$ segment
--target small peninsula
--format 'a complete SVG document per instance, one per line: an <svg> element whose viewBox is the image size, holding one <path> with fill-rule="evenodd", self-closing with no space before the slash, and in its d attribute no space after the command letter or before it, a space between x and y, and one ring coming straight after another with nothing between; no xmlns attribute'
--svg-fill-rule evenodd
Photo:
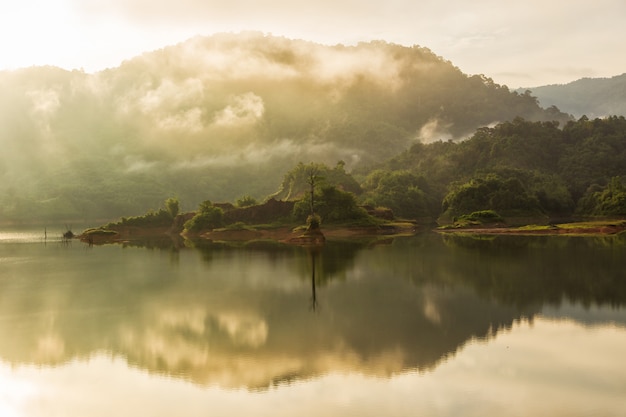
<svg viewBox="0 0 626 417"><path fill-rule="evenodd" d="M116 243L142 239L159 238L166 236L181 237L192 240L201 239L236 242L262 240L269 240L287 244L304 245L323 245L326 239L340 240L345 239L384 238L394 235L413 235L419 228L415 222L384 219L389 213L361 208L358 217L340 222L335 221L322 227L320 215L307 215L306 224L298 223L292 214L295 206L294 202L279 201L272 198L261 204L256 204L245 207L236 207L232 204L204 203L197 212L178 213L176 201L172 199L167 200L165 204L166 208L149 212L142 216L123 218L118 221L87 229L76 237L82 241L91 244Z"/></svg>

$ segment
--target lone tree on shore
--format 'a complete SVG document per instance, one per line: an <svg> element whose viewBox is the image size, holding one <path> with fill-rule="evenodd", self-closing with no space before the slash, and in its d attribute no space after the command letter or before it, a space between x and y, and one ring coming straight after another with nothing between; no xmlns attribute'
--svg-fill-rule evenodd
<svg viewBox="0 0 626 417"><path fill-rule="evenodd" d="M319 168L316 164L311 164L307 169L307 182L310 187L310 215L315 215L314 206L314 197L315 187L318 182L324 178L319 176Z"/></svg>
<svg viewBox="0 0 626 417"><path fill-rule="evenodd" d="M320 216L315 214L314 197L316 184L322 179L319 175L319 166L311 163L307 169L307 182L310 187L310 213L307 219L307 231L315 231L320 229L321 221Z"/></svg>

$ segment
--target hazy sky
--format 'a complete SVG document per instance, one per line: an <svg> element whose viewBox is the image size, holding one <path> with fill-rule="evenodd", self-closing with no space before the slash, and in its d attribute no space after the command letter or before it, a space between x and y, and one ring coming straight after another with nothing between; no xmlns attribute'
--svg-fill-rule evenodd
<svg viewBox="0 0 626 417"><path fill-rule="evenodd" d="M583 77L605 77L626 73L626 1L621 0L275 0L2 0L0 7L0 69L12 69L33 65L56 65L67 69L82 68L89 72L119 65L121 61L150 50L181 42L195 35L256 30L275 35L308 40L326 44L350 44L377 39L409 46L416 45L427 47L469 74L484 74L512 88L567 82Z"/></svg>

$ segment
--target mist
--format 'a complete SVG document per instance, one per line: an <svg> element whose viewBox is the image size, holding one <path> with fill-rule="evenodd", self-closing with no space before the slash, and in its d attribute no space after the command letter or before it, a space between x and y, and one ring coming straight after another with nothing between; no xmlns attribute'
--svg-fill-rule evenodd
<svg viewBox="0 0 626 417"><path fill-rule="evenodd" d="M0 157L0 221L109 218L138 214L159 206L166 197L178 196L184 209L193 209L201 200L230 201L247 194L262 199L276 190L284 174L298 162L320 162L332 165L343 159L348 170L383 161L408 148L417 139L425 141L456 139L478 127L517 116L538 119L547 117L537 104L483 77L467 76L451 64L423 47L406 47L379 41L350 46L328 46L250 32L199 37L130 59L118 67L91 74L52 67L36 67L0 72L0 142L3 148ZM480 100L480 112L473 105Z"/></svg>

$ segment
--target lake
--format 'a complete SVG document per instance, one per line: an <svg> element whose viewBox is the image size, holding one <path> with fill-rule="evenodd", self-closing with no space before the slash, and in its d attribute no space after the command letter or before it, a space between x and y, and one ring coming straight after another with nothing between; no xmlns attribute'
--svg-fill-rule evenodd
<svg viewBox="0 0 626 417"><path fill-rule="evenodd" d="M380 242L329 242L321 251L261 242L233 247L218 243L161 241L93 246L43 236L42 231L0 231L0 415L4 417L193 416L598 416L624 416L626 410L626 236L588 237L468 237L427 233Z"/></svg>

